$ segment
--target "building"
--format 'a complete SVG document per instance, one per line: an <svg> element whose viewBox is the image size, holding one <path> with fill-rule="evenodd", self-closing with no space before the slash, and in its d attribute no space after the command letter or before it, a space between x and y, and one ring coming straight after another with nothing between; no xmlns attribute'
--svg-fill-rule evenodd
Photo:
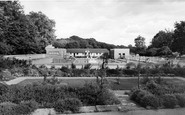
<svg viewBox="0 0 185 115"><path fill-rule="evenodd" d="M55 48L51 45L48 46L44 49L46 49L46 53L48 57L57 57L64 58L65 56L69 57L82 58L96 58L101 56L102 55L104 54L102 53L108 53L110 52L106 49L88 49L90 48L84 49L69 49L59 48Z"/></svg>
<svg viewBox="0 0 185 115"><path fill-rule="evenodd" d="M72 57L81 58L96 58L101 56L102 55L104 54L102 53L108 53L110 52L106 49L67 49L67 54Z"/></svg>
<svg viewBox="0 0 185 115"><path fill-rule="evenodd" d="M55 48L51 45L50 45L46 47L46 54L48 57L52 57L57 59L64 59L66 57L84 58L97 58L104 54L104 53L108 53L112 59L122 59L126 58L130 56L130 49L128 48L123 48L117 49L119 48L111 49L109 54L109 50L105 49L93 49L85 48L87 49L82 48L76 49L69 49L59 48Z"/></svg>
<svg viewBox="0 0 185 115"><path fill-rule="evenodd" d="M110 57L113 59L122 59L126 58L130 56L130 49L128 48L123 48L119 49L111 49L110 52Z"/></svg>
<svg viewBox="0 0 185 115"><path fill-rule="evenodd" d="M58 57L63 58L67 55L66 50L67 49L61 48L55 48L51 45L49 45L45 48L47 57Z"/></svg>

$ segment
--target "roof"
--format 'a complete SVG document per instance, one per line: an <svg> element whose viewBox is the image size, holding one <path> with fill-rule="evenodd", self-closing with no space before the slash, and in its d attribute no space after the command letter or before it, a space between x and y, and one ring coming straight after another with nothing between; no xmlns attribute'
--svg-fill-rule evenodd
<svg viewBox="0 0 185 115"><path fill-rule="evenodd" d="M110 52L106 49L67 49L67 53L86 53L88 51L91 53L105 53L108 52L106 53Z"/></svg>

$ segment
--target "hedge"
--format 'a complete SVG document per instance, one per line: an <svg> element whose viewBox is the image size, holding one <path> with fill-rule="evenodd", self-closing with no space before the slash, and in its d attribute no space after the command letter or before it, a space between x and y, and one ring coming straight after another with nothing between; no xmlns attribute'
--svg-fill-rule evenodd
<svg viewBox="0 0 185 115"><path fill-rule="evenodd" d="M141 97L140 104L140 105L144 107L149 107L147 106L157 109L160 105L159 99L155 96L156 95L151 94L149 94L145 95L142 99Z"/></svg>

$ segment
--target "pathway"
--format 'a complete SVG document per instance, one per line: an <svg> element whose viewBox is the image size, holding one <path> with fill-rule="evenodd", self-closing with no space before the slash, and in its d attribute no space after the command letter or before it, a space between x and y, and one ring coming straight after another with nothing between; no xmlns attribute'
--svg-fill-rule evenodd
<svg viewBox="0 0 185 115"><path fill-rule="evenodd" d="M151 110L139 110L124 112L104 112L90 113L86 113L72 114L75 115L185 115L185 108L181 108L183 109L167 109ZM67 115L65 114L58 114L61 115ZM69 115L73 115L71 114L66 114Z"/></svg>

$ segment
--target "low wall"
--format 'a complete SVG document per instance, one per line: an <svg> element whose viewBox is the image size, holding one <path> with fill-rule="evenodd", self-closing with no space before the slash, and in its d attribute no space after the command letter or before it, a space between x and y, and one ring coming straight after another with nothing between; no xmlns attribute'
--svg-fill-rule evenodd
<svg viewBox="0 0 185 115"><path fill-rule="evenodd" d="M28 59L33 60L34 59L45 58L46 56L46 54L27 54L25 55L6 55L3 57L8 58L9 57L10 58L14 58L22 60L30 60Z"/></svg>

